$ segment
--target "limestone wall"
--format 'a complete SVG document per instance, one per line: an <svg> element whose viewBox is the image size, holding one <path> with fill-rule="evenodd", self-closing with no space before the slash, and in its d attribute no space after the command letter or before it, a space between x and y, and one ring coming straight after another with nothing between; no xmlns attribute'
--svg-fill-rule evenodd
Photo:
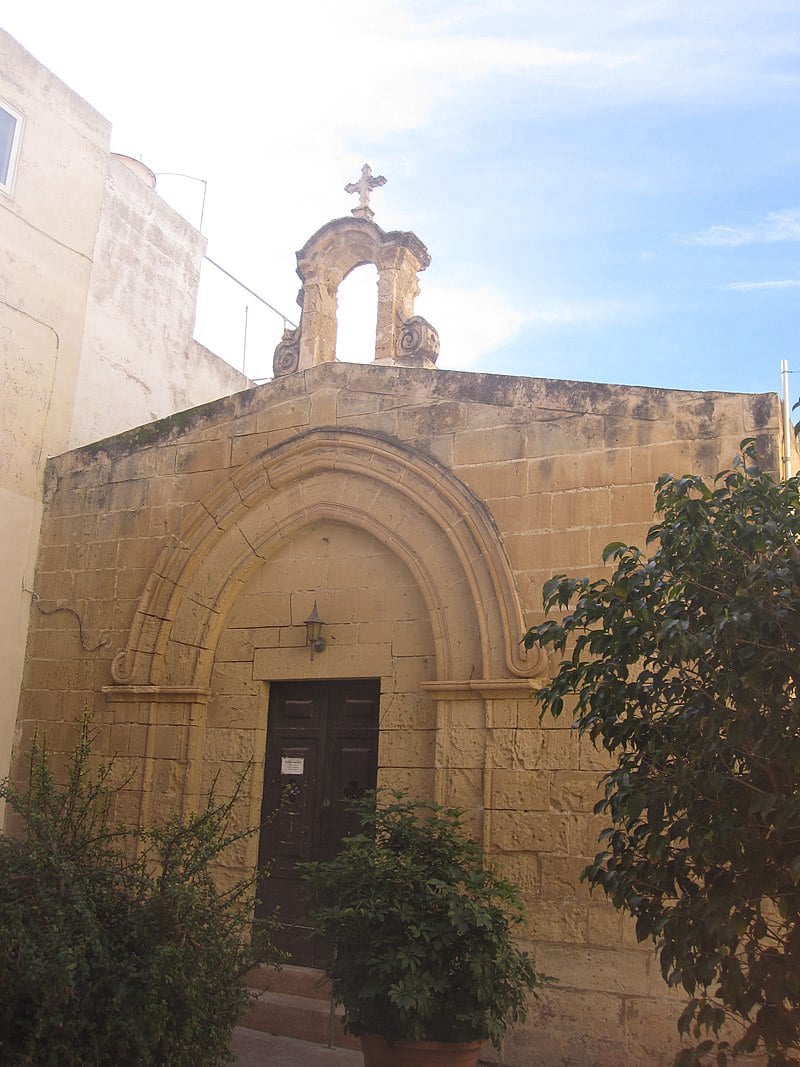
<svg viewBox="0 0 800 1067"><path fill-rule="evenodd" d="M0 30L0 97L24 117L13 196L0 195L0 378L4 386L0 422L0 542L4 555L0 586L3 611L0 620L0 778L7 773L23 663L30 598L22 586L32 587L41 504L41 478L47 457L63 451L68 443L93 248L103 196L110 126L102 117Z"/></svg>
<svg viewBox="0 0 800 1067"><path fill-rule="evenodd" d="M713 473L731 460L743 435L757 436L765 465L777 468L780 415L777 397L687 393L388 367L326 364L57 458L49 466L37 584L45 611L70 606L82 619L82 635L72 613L33 614L17 742L23 752L38 727L58 749L67 749L83 704L94 707L103 751L120 754L120 771L132 776L119 813L134 821L198 804L215 775L223 793L251 766L236 817L242 825L255 823L260 809L269 682L294 678L381 677L380 780L465 807L486 850L520 882L530 911L526 938L539 968L560 979L526 1026L510 1037L499 1062L520 1067L667 1065L674 1051L676 1003L663 986L652 952L602 900L589 898L578 877L595 850L598 822L590 811L604 759L563 720L540 723L530 695L545 664L518 654L523 626L540 618L541 583L555 572L599 573L600 551L612 539L642 543L652 516L653 482L662 471ZM302 623L316 598L329 646L311 662ZM253 863L255 843L230 860L228 878Z"/></svg>
<svg viewBox="0 0 800 1067"><path fill-rule="evenodd" d="M69 444L73 448L250 386L246 376L193 341L199 274L207 240L165 202L147 182L128 166L127 157L109 156L103 202L98 223L86 309L86 318Z"/></svg>

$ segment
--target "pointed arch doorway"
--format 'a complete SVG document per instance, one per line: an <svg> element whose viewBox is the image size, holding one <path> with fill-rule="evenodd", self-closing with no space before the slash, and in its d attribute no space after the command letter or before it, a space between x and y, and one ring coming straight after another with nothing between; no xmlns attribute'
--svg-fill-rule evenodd
<svg viewBox="0 0 800 1067"><path fill-rule="evenodd" d="M257 915L265 916L278 909L277 947L290 955L290 963L303 966L320 966L324 961L325 945L311 937L307 919L309 898L297 867L300 862L332 858L339 849L342 838L359 831L359 822L350 809L351 801L376 786L380 692L380 679L350 679L330 681L296 681L272 683L270 691L259 860L259 866L269 870L259 883Z"/></svg>

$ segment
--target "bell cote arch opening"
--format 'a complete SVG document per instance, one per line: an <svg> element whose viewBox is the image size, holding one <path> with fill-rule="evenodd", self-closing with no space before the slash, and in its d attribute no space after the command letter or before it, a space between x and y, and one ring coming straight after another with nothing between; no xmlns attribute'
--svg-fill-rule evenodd
<svg viewBox="0 0 800 1067"><path fill-rule="evenodd" d="M337 332L336 337L336 356L339 361L358 363L372 362L375 357L379 280L377 268L374 264L368 263L355 267L346 275L338 289L336 317Z"/></svg>

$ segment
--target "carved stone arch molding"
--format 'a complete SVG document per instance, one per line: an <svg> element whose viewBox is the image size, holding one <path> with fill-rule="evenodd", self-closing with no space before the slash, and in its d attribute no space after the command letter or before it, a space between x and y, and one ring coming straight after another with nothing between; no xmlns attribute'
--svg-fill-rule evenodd
<svg viewBox="0 0 800 1067"><path fill-rule="evenodd" d="M251 574L294 534L318 519L331 519L366 529L405 562L418 584L429 614L435 646L436 686L478 685L533 677L545 669L543 656L524 652L519 642L524 628L514 576L502 541L487 507L451 472L414 449L376 435L344 429L315 429L281 443L234 472L193 509L162 554L140 599L126 648L115 657L111 671L116 686L176 692L208 690L216 645L230 608Z"/></svg>

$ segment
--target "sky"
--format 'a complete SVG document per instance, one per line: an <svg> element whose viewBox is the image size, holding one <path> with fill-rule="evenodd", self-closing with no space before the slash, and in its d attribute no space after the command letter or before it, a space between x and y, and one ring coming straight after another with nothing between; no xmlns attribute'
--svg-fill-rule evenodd
<svg viewBox="0 0 800 1067"><path fill-rule="evenodd" d="M229 0L224 4L143 0L127 6L91 1L5 0L0 24L113 124L112 150L140 158L158 174L158 192L196 226L202 220L209 256L296 323L296 252L322 224L348 214L358 201L343 191L367 161L388 183L371 197L376 221L384 230L412 230L431 251L415 309L440 331L442 368L687 389L778 392L780 360L789 360L794 394L800 393L800 2L791 0L353 0ZM196 329L198 339L254 378L267 378L284 322L208 264L204 267ZM375 274L372 266L355 271L340 290L339 358L367 361L374 351Z"/></svg>

